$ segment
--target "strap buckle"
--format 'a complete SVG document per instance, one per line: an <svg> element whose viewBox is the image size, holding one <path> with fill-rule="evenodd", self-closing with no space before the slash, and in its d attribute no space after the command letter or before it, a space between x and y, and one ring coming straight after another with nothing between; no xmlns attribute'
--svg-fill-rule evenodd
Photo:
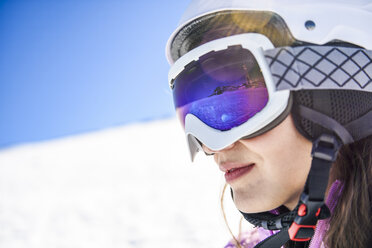
<svg viewBox="0 0 372 248"><path fill-rule="evenodd" d="M301 196L301 203L298 209L297 214L294 221L288 230L289 236L291 240L295 241L299 241L301 242L310 240L314 234L316 225L321 211L323 206L328 207L324 203L324 201L309 200L309 196L304 193ZM329 213L329 211L325 211L323 212Z"/></svg>
<svg viewBox="0 0 372 248"><path fill-rule="evenodd" d="M289 229L288 230L289 236L292 241L298 241L300 242L309 241L314 234L315 230L315 225L300 225L294 222L293 223Z"/></svg>
<svg viewBox="0 0 372 248"><path fill-rule="evenodd" d="M324 159L322 160L331 161L335 161L337 157L338 151L341 145L335 136L327 134L323 134L317 138L313 143L313 147L311 153L313 158Z"/></svg>

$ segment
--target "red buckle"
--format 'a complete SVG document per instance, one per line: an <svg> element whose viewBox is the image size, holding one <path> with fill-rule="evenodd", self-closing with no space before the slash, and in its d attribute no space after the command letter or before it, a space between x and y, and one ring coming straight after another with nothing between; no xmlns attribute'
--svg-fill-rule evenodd
<svg viewBox="0 0 372 248"><path fill-rule="evenodd" d="M302 216L305 216L307 213L307 208L305 204L301 204L298 210L298 214L297 212L298 216L304 217Z"/></svg>
<svg viewBox="0 0 372 248"><path fill-rule="evenodd" d="M311 237L303 238L296 238L297 235L300 230L300 229L304 228L305 229L313 229L311 230L315 231L315 225L300 225L294 222L293 222L291 226L288 230L289 236L292 241L298 241L302 242L304 241L308 241L312 238Z"/></svg>
<svg viewBox="0 0 372 248"><path fill-rule="evenodd" d="M321 208L319 208L316 214L316 217L319 217L320 211L321 213Z"/></svg>

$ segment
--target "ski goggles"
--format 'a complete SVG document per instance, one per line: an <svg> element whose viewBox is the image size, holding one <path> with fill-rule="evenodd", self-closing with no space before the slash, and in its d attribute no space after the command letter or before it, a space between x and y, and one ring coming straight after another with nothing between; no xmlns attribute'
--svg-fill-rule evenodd
<svg viewBox="0 0 372 248"><path fill-rule="evenodd" d="M370 83L372 74L371 68L364 57L371 55L370 51L347 47L332 47L312 46L275 48L268 38L263 35L255 33L248 33L231 36L208 42L190 51L177 60L170 70L168 78L170 86L172 90L174 103L178 117L184 127L192 160L197 152L201 149L201 143L213 150L221 150L240 139L253 137L271 129L288 115L291 105L290 90L305 89L365 89L356 76L366 76L367 87L372 87Z"/></svg>
<svg viewBox="0 0 372 248"><path fill-rule="evenodd" d="M192 159L197 151L201 149L199 141L214 150L220 150L241 138L253 134L269 124L281 114L287 108L289 97L289 90L276 92L269 69L264 57L263 50L275 48L265 36L258 34L241 34L212 41L200 46L181 57L172 67L169 73L169 81L177 114L185 130L187 137Z"/></svg>

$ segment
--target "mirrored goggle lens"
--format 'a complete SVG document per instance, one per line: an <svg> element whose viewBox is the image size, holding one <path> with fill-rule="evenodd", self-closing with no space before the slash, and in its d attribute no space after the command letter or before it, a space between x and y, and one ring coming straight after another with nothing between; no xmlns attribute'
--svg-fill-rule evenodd
<svg viewBox="0 0 372 248"><path fill-rule="evenodd" d="M185 118L188 113L194 115L207 125L218 130L225 131L243 124L264 108L268 101L268 93L264 79L256 59L250 51L239 46L232 46L225 50L215 52L211 52L200 57L198 61L194 61L187 65L183 71L174 79L173 97L176 110L179 117L184 127L185 124Z"/></svg>

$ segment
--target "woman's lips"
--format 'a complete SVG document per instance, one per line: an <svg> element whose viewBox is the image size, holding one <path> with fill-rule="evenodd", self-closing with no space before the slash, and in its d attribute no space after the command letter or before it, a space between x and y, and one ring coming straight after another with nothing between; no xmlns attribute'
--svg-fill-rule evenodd
<svg viewBox="0 0 372 248"><path fill-rule="evenodd" d="M233 168L225 172L225 179L227 183L229 183L246 174L250 172L254 166L254 164L250 164L250 165L237 168Z"/></svg>

